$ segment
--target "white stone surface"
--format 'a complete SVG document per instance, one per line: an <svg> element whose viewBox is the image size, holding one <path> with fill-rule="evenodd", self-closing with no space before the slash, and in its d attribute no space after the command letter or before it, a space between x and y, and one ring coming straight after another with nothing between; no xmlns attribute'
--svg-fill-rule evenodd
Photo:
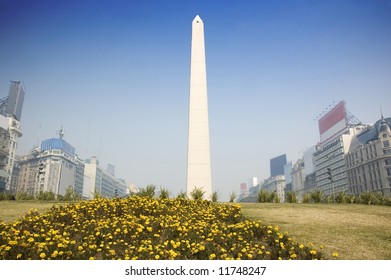
<svg viewBox="0 0 391 280"><path fill-rule="evenodd" d="M191 65L190 82L190 95L189 118L188 147L187 189L188 197L195 187L200 188L205 192L204 199L211 199L212 191L210 153L209 133L208 110L207 89L206 72L205 48L204 39L204 23L197 14L192 23Z"/></svg>

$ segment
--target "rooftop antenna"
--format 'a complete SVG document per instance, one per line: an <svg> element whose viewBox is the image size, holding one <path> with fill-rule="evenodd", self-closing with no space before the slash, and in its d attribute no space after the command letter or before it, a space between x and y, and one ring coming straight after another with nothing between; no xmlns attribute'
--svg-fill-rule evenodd
<svg viewBox="0 0 391 280"><path fill-rule="evenodd" d="M63 127L62 125L61 128L56 130L57 135L58 134L60 139L63 139L65 132L64 128Z"/></svg>

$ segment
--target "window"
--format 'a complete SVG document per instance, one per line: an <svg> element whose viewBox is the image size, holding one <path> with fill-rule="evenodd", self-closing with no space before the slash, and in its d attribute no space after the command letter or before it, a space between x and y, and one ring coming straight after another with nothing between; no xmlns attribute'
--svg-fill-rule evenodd
<svg viewBox="0 0 391 280"><path fill-rule="evenodd" d="M383 154L391 154L391 149L384 149L383 152Z"/></svg>
<svg viewBox="0 0 391 280"><path fill-rule="evenodd" d="M385 140L384 142L383 140L383 147L386 148L390 147L390 145L389 140Z"/></svg>
<svg viewBox="0 0 391 280"><path fill-rule="evenodd" d="M386 159L385 162L386 165L391 165L391 159Z"/></svg>

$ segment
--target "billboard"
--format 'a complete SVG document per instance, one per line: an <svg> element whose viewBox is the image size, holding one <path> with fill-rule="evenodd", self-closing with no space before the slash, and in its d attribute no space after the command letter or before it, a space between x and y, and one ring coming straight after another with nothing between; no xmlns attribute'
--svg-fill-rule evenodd
<svg viewBox="0 0 391 280"><path fill-rule="evenodd" d="M319 119L318 123L320 136L320 141L323 142L333 137L342 133L347 127L347 123L345 106L345 102L341 101L325 115Z"/></svg>

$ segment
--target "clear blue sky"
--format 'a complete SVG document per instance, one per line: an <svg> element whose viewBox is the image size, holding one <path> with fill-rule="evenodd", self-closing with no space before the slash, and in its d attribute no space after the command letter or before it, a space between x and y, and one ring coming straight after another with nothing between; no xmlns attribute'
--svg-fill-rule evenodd
<svg viewBox="0 0 391 280"><path fill-rule="evenodd" d="M205 1L90 1L0 0L0 97L8 95L9 80L23 80L27 89L22 116L22 129L24 134L19 143L18 154L26 154L42 140L56 136L56 129L64 125L66 140L75 147L81 158L97 155L103 167L109 162L116 166L117 175L140 187L152 184L168 188L173 196L186 187L187 135L190 59L191 22L198 13L203 20L205 29L213 186L225 201L233 190L239 193L239 184L254 176L264 179L270 175L269 166L270 158L286 153L289 160L296 161L303 149L315 145L319 139L316 117L332 103L345 100L349 111L364 123L373 123L380 118L380 105L385 116L391 116L391 0L323 1L311 0L303 1Z"/></svg>

